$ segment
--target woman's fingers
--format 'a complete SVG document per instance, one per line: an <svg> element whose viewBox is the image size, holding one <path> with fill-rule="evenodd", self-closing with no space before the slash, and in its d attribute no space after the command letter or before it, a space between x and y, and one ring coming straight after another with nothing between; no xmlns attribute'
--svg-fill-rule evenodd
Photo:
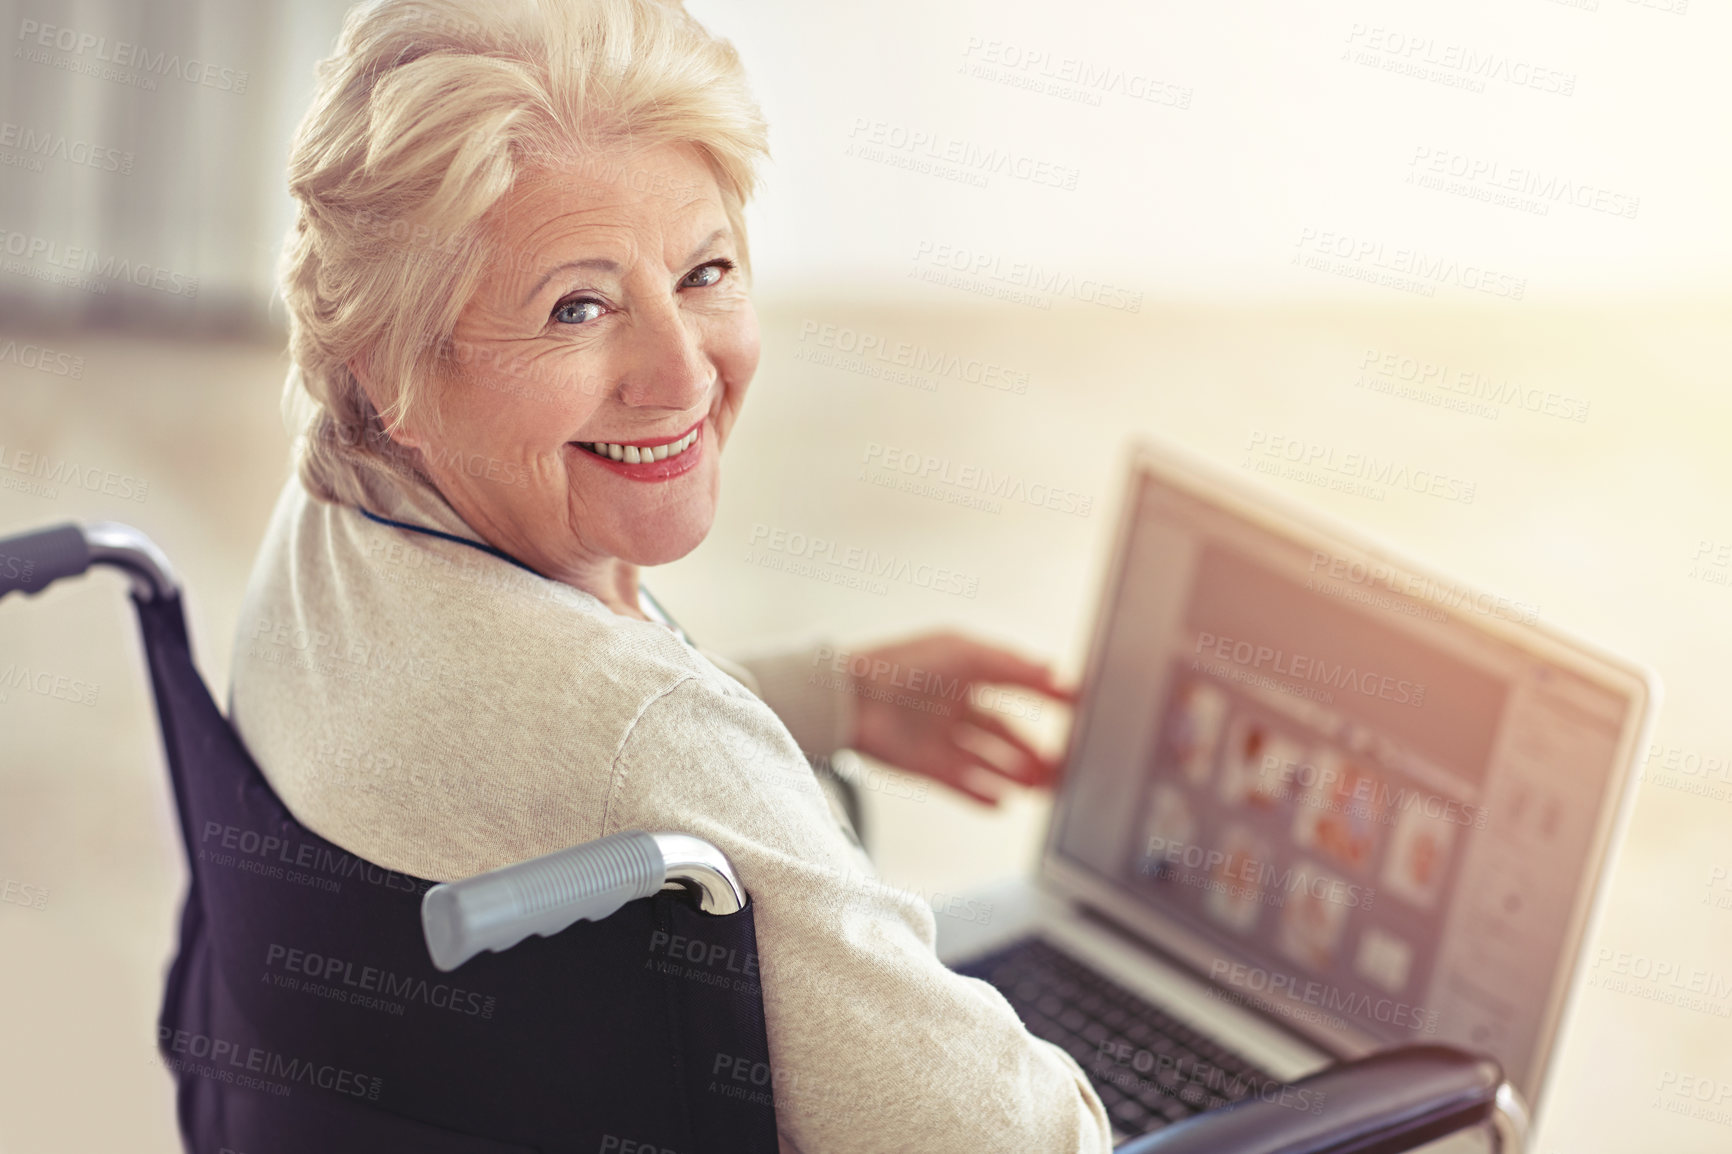
<svg viewBox="0 0 1732 1154"><path fill-rule="evenodd" d="M968 675L971 680L1021 686L1059 700L1075 702L1075 690L1059 685L1049 665L1029 660L1007 650L966 639L959 639L959 643L968 648Z"/></svg>
<svg viewBox="0 0 1732 1154"><path fill-rule="evenodd" d="M965 766L962 771L949 783L958 791L990 808L998 808L1001 803L1000 797L995 794L987 792L973 783L977 775L970 767Z"/></svg>
<svg viewBox="0 0 1732 1154"><path fill-rule="evenodd" d="M1060 699L1069 700L1074 697L1073 691L1058 684L1049 666L1026 658L1005 648L953 631L945 631L926 636L908 646L910 650L924 650L923 657L934 665L944 667L968 680L1019 685Z"/></svg>
<svg viewBox="0 0 1732 1154"><path fill-rule="evenodd" d="M990 807L997 808L1000 804L1000 797L995 793L987 792L979 783L1003 776L1001 771L988 758L973 749L957 744L952 746L954 753L947 761L943 772L932 776L960 792Z"/></svg>
<svg viewBox="0 0 1732 1154"><path fill-rule="evenodd" d="M903 757L892 759L879 754L871 754L901 770L938 782L987 805L996 807L999 803L998 796L983 789L983 784L997 774L991 762L976 752L963 747L939 734L930 734L926 739L903 751Z"/></svg>
<svg viewBox="0 0 1732 1154"><path fill-rule="evenodd" d="M1009 749L1010 755L1003 760L1009 764L993 764L989 766L994 772L1026 786L1037 787L1044 784L1056 774L1058 767L1003 720L976 708L970 708L960 720L988 734Z"/></svg>

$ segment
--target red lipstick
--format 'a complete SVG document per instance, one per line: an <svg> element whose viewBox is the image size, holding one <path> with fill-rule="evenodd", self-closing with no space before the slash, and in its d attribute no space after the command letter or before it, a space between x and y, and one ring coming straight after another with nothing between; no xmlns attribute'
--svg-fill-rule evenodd
<svg viewBox="0 0 1732 1154"><path fill-rule="evenodd" d="M642 481L664 481L683 474L697 465L705 449L705 440L702 436L703 420L690 428L673 436L636 441L569 442L574 451L585 459L630 479ZM609 445L640 450L679 443L690 437L690 442L686 447L659 460L633 462L613 459L606 450L597 446Z"/></svg>

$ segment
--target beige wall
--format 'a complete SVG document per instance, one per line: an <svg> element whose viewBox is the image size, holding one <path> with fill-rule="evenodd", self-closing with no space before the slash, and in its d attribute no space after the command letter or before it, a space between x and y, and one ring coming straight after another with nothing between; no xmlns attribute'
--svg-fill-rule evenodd
<svg viewBox="0 0 1732 1154"><path fill-rule="evenodd" d="M1423 254L1434 261L1476 264L1528 281L1527 300L1723 287L1732 268L1731 159L1723 147L1732 83L1719 59L1732 27L1726 6L1691 0L1501 0L1292 3L1086 2L1055 4L891 0L865 5L698 0L692 7L739 44L770 118L777 161L758 226L767 275L806 288L862 287L903 298L915 248L926 239L1153 291L1186 295L1353 295L1351 282L1291 265L1304 229ZM986 186L897 166L947 153L990 175ZM996 150L1050 166L1023 179L984 160ZM1419 177L1472 172L1471 188L1424 188ZM1472 292L1445 284L1438 299L1472 299ZM1516 189L1515 204L1481 199Z"/></svg>

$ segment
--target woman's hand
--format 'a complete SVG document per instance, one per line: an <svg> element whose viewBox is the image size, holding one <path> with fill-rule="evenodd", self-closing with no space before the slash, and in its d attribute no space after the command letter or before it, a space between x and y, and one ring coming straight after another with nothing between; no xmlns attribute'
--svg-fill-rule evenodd
<svg viewBox="0 0 1732 1154"><path fill-rule="evenodd" d="M990 708L998 694L980 692L985 685L1018 686L1068 704L1075 701L1074 691L1058 686L1048 667L953 632L939 632L855 654L871 662L864 674L853 674L857 720L851 748L905 770L936 780L990 806L1000 802L994 780L1005 779L1027 787L1050 787L1061 769L1057 761L1043 756L1004 721L1004 712Z"/></svg>

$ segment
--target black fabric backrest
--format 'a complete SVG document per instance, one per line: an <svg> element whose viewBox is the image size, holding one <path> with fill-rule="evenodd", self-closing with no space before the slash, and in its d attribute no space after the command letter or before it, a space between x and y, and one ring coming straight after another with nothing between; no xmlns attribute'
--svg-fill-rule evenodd
<svg viewBox="0 0 1732 1154"><path fill-rule="evenodd" d="M191 872L177 957L171 969L159 1022L159 1050L177 1075L180 1122L188 1148L202 1153L419 1150L463 1154L515 1150L773 1154L777 1145L751 907L723 918L699 913L674 891L630 904L603 923L579 923L552 938L531 937L504 954L483 954L446 975L432 967L421 935L419 905L429 882L380 869L326 842L292 819L221 714L191 661L180 602L137 603Z"/></svg>

